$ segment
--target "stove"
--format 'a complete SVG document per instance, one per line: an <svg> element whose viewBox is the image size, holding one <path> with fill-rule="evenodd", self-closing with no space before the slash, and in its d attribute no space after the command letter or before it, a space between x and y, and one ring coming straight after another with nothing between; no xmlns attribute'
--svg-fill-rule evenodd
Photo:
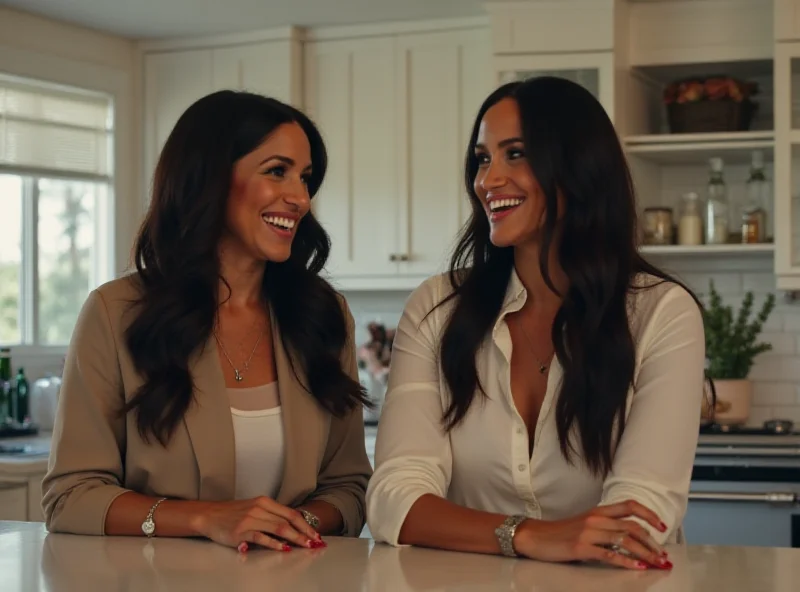
<svg viewBox="0 0 800 592"><path fill-rule="evenodd" d="M800 432L794 430L791 422L771 421L760 427L751 428L713 425L701 428L692 477L687 515L684 524L687 541L691 544L709 544L761 546L800 547Z"/></svg>

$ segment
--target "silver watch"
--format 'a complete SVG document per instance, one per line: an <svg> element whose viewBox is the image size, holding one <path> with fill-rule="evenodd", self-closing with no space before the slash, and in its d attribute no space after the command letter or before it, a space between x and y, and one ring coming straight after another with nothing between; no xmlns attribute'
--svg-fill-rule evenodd
<svg viewBox="0 0 800 592"><path fill-rule="evenodd" d="M320 525L320 521L318 517L312 513L302 509L301 508L300 512L305 520L310 526L316 530Z"/></svg>
<svg viewBox="0 0 800 592"><path fill-rule="evenodd" d="M154 513L157 508L161 503L168 498L162 498L157 500L150 509L144 522L142 523L141 528L144 534L149 538L154 536L156 526L154 520Z"/></svg>
<svg viewBox="0 0 800 592"><path fill-rule="evenodd" d="M518 557L513 544L513 540L518 526L523 522L529 518L523 515L515 515L507 518L502 525L495 529L495 534L497 538L502 554L509 557Z"/></svg>

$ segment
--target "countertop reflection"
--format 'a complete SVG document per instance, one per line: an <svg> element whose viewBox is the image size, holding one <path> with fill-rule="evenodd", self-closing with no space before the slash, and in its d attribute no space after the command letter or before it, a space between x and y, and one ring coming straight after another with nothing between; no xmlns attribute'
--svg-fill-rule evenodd
<svg viewBox="0 0 800 592"><path fill-rule="evenodd" d="M344 592L517 591L714 592L789 592L800 582L800 550L792 549L692 546L669 548L674 567L671 572L654 571L636 572L586 565L563 565L415 548L391 548L366 539L329 538L329 548L315 551L297 550L285 554L255 549L245 555L203 540L157 539L147 540L135 537L89 537L48 534L40 523L0 523L0 589L5 592L142 591L166 590L217 591L319 591Z"/></svg>

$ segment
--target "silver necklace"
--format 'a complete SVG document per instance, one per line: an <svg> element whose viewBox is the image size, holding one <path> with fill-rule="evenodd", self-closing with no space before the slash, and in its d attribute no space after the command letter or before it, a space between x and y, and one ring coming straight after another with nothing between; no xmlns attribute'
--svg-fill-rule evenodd
<svg viewBox="0 0 800 592"><path fill-rule="evenodd" d="M240 383L243 379L243 373L249 370L249 366L255 351L264 333L263 329L259 332L259 336L247 361L244 364L241 372L233 363L226 350L215 329L214 334L215 338L219 345L224 355L233 369L234 371L234 380Z"/></svg>

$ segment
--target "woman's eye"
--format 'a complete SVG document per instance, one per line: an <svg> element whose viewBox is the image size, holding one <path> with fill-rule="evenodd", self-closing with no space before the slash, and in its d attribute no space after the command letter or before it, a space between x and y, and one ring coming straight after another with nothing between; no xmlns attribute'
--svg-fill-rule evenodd
<svg viewBox="0 0 800 592"><path fill-rule="evenodd" d="M510 148L507 153L509 160L515 160L519 158L524 158L524 150L517 148Z"/></svg>
<svg viewBox="0 0 800 592"><path fill-rule="evenodd" d="M486 154L477 154L476 157L477 162L478 166L484 166L488 164L489 164L490 160L489 156Z"/></svg>
<svg viewBox="0 0 800 592"><path fill-rule="evenodd" d="M263 173L265 174L275 176L281 178L285 176L286 172L286 166L276 166L268 169Z"/></svg>

